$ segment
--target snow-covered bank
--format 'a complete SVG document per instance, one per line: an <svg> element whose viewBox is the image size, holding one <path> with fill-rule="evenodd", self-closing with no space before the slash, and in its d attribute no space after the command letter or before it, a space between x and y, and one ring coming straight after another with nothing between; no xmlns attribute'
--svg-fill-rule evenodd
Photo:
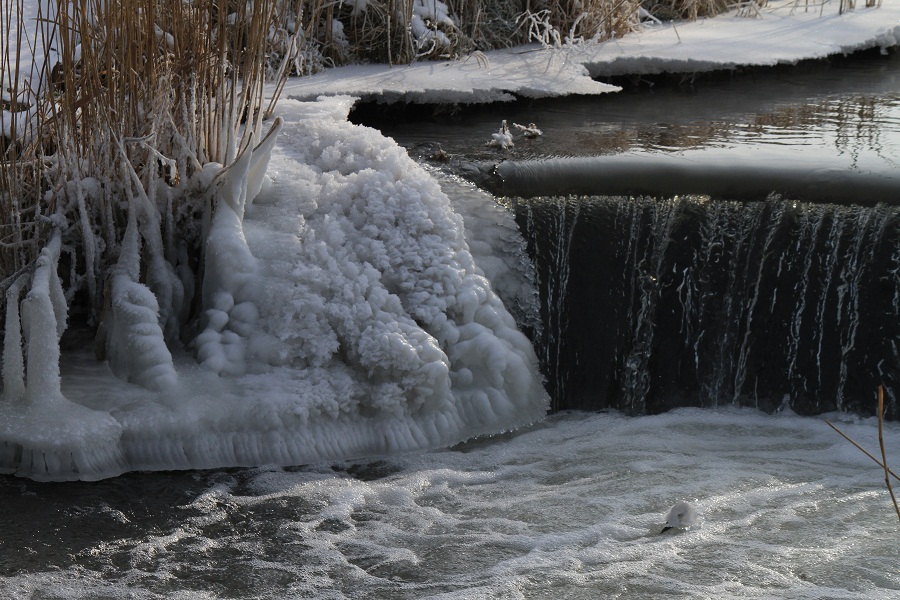
<svg viewBox="0 0 900 600"><path fill-rule="evenodd" d="M72 408L62 413L35 400L27 407L7 393L0 403L0 471L42 479L98 479L125 471L304 463L444 446L476 436L512 429L543 418L548 404L531 346L485 278L466 242L465 224L437 183L391 140L345 120L353 99L341 98L314 103L283 102L285 124L270 166L273 182L246 209L229 196L221 200L209 238L202 329L194 344L198 359L173 351L174 374L163 385L143 387L115 378L107 365L95 362L84 350L64 354L57 405ZM143 340L124 340L133 350L124 369L132 382L145 379ZM75 409L93 415L82 419Z"/></svg>
<svg viewBox="0 0 900 600"><path fill-rule="evenodd" d="M571 44L558 48L543 48L538 45L486 52L461 61L421 62L406 66L360 65L341 67L292 81L285 87L285 96L306 101L322 95L346 94L378 102L477 103L510 100L516 96L536 98L578 94L592 95L613 92L619 88L593 81L591 77L679 72L691 73L745 66L773 66L875 48L887 48L900 44L900 3L888 2L877 8L859 8L838 15L837 0L806 10L795 1L773 0L754 17L733 13L691 23L655 25L647 24L645 30L599 44L587 42Z"/></svg>

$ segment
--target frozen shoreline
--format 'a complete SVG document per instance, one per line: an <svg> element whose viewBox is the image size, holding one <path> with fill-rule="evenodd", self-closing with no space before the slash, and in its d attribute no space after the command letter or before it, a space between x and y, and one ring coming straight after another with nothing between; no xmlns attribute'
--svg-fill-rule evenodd
<svg viewBox="0 0 900 600"><path fill-rule="evenodd" d="M516 97L543 98L574 94L593 95L615 92L620 88L594 81L592 77L670 73L693 73L747 66L774 66L876 48L886 49L900 44L900 6L885 4L877 8L858 7L839 16L836 2L828 2L821 17L818 9L806 12L793 1L777 0L760 9L758 17L740 16L735 12L690 23L654 25L620 39L594 44L587 42L570 44L557 49L536 45L487 52L457 61L431 61L399 66L380 65L348 65L290 81L283 91L284 97L308 101L323 95L349 95L376 102L443 103L471 104L512 100Z"/></svg>

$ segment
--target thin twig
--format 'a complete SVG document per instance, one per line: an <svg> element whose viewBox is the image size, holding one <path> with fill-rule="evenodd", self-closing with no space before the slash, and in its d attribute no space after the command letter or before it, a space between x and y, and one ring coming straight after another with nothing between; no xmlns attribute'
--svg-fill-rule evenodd
<svg viewBox="0 0 900 600"><path fill-rule="evenodd" d="M884 469L885 465L858 444L833 424L826 419L825 422L848 441L867 456ZM888 473L900 482L900 477L888 468Z"/></svg>
<svg viewBox="0 0 900 600"><path fill-rule="evenodd" d="M878 392L878 433L879 441L882 457L882 462L885 473L885 481L896 511L899 520L900 518L900 508L892 488L889 475L890 471L887 465L886 455L883 437L884 394L883 393L883 385L879 385Z"/></svg>

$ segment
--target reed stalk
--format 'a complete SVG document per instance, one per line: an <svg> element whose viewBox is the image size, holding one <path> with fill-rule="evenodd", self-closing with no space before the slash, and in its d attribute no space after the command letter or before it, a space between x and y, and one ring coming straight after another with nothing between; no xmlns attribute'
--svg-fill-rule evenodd
<svg viewBox="0 0 900 600"><path fill-rule="evenodd" d="M843 437L877 464L884 469L885 483L899 520L900 518L900 506L894 493L891 481L891 477L900 480L900 477L896 474L888 467L883 435L884 409L884 393L883 386L879 384L877 396L878 436L881 455L881 461L871 454L832 423L826 419L826 423L839 434Z"/></svg>
<svg viewBox="0 0 900 600"><path fill-rule="evenodd" d="M24 13L22 0L13 0L0 11L0 30L10 46L0 59L4 120L12 120L11 135L0 141L0 282L6 287L32 265L52 228L62 228L68 274L66 282L70 299L81 290L87 293L93 322L102 309L104 282L117 258L131 203L141 204L141 236L148 252L163 252L173 265L179 252L174 243L187 247L192 266L201 263L202 214L210 214L210 194L201 189L197 176L207 163L229 163L242 147L255 143L263 119L268 116L299 45L291 32L282 32L280 60L273 66L269 52L276 25L292 17L298 21L302 5L299 0L258 0L252 4L233 0L72 0L68 2L43 1L32 33L16 17ZM265 97L264 84L273 73L282 79L273 98ZM35 51L42 59L29 72L25 56Z"/></svg>
<svg viewBox="0 0 900 600"><path fill-rule="evenodd" d="M886 486L891 497L898 519L900 519L900 506L894 493L890 478L891 472L887 465L887 460L883 435L884 409L884 395L883 386L879 384L878 393L878 435Z"/></svg>

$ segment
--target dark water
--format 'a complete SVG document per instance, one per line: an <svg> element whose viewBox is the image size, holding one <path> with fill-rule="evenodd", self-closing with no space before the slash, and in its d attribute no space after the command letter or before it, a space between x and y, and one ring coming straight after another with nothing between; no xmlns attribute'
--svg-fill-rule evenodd
<svg viewBox="0 0 900 600"><path fill-rule="evenodd" d="M412 107L402 113L374 106L359 106L350 118L378 128L424 158L431 156L438 145L458 163L484 161L495 162L563 157L608 156L638 152L670 153L707 149L723 152L743 147L752 148L754 158L762 153L781 154L801 161L814 151L817 160L852 168L899 166L897 132L900 127L900 51L883 55L875 51L794 66L734 71L692 77L682 76L615 81L628 87L620 93L546 100L525 100L513 103L471 107ZM485 145L502 121L524 124L534 122L544 134L534 139L516 137L514 148L503 151Z"/></svg>
<svg viewBox="0 0 900 600"><path fill-rule="evenodd" d="M507 199L528 242L538 274L544 332L535 339L555 408L618 408L634 414L659 412L678 406L742 405L770 411L785 407L807 415L838 409L873 415L877 384L885 384L889 417L898 416L896 387L900 372L900 170L900 53L868 53L785 68L725 73L699 78L617 81L629 87L623 93L546 102L526 102L377 125L429 161L440 147L449 167ZM501 121L538 124L544 134L536 139L516 138L515 146L505 151L483 145Z"/></svg>

